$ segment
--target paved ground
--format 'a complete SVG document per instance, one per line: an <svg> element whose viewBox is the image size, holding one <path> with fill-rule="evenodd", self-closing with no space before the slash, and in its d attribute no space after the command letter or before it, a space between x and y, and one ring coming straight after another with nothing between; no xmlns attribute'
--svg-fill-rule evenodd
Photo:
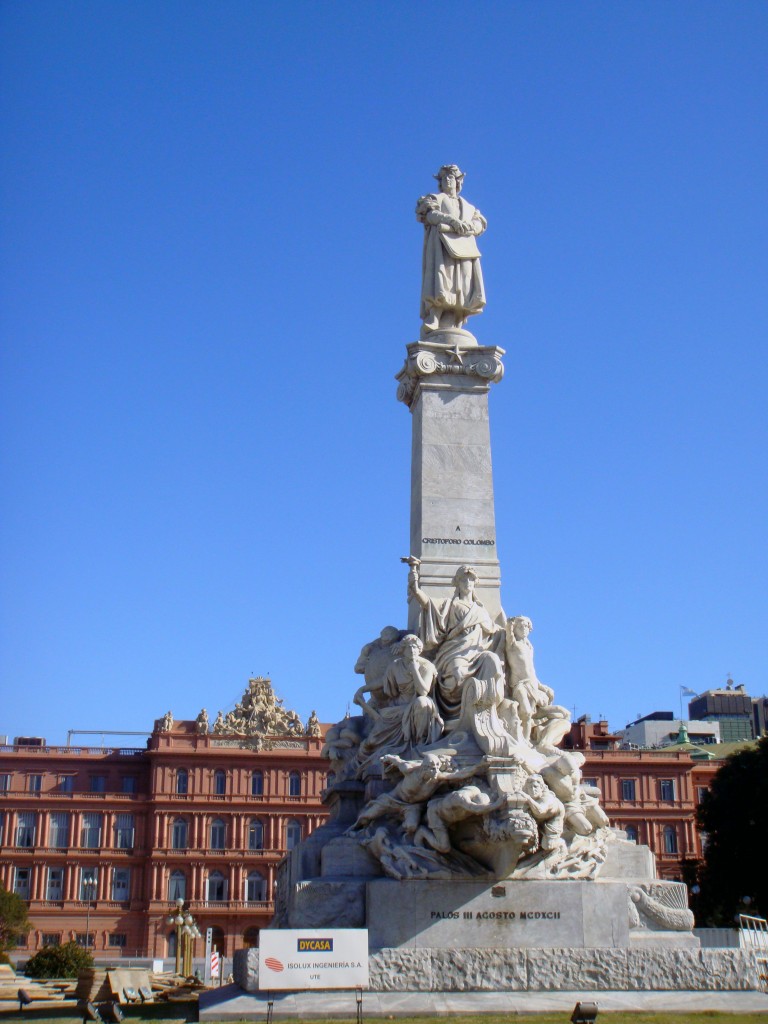
<svg viewBox="0 0 768 1024"><path fill-rule="evenodd" d="M505 1014L568 1011L568 1016L578 1001L596 1002L600 1010L620 1010L632 1012L716 1011L765 1013L768 1022L768 994L753 992L500 992L463 993L459 992L407 993L364 991L363 996L363 1017L500 1013ZM291 1018L356 1017L357 1008L354 992L306 992L274 993L274 1018ZM199 1004L199 1020L240 1020L256 1017L266 1017L268 994L246 994L235 984L201 994Z"/></svg>

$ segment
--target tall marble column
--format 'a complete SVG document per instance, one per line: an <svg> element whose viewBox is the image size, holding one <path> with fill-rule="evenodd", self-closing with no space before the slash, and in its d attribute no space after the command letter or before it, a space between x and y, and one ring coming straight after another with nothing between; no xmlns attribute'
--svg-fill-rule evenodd
<svg viewBox="0 0 768 1024"><path fill-rule="evenodd" d="M408 345L406 363L398 374L398 398L410 407L412 418L412 431L410 555L420 560L420 587L430 598L441 599L453 595L452 578L461 564L472 564L479 573L476 593L494 619L501 611L499 558L497 552L488 403L489 386L503 378L502 348L478 345L471 333L459 329L436 332L436 340L422 340ZM409 629L417 628L419 606L412 600L409 609Z"/></svg>

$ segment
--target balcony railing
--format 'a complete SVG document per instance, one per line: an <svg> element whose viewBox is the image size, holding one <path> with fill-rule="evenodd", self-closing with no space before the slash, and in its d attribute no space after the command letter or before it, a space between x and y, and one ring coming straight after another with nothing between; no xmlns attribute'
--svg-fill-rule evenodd
<svg viewBox="0 0 768 1024"><path fill-rule="evenodd" d="M610 750L600 751L592 750L584 751L588 764L598 760L641 760L654 759L675 760L687 763L691 761L690 753L686 751L674 751L643 749L641 750Z"/></svg>
<svg viewBox="0 0 768 1024"><path fill-rule="evenodd" d="M48 754L80 756L84 755L108 755L135 756L141 754L146 754L146 748L136 748L65 746L36 746L12 744L1 744L0 753L17 753L28 754L32 756L42 753Z"/></svg>
<svg viewBox="0 0 768 1024"><path fill-rule="evenodd" d="M662 799L657 796L648 797L641 795L631 801L623 799L619 796L606 795L604 787L601 801L602 805L612 813L621 810L646 810L651 809L661 812L665 810L679 814L683 812L687 814L694 814L696 806L692 798L686 798L679 794L673 799Z"/></svg>
<svg viewBox="0 0 768 1024"><path fill-rule="evenodd" d="M275 904L273 900L256 901L238 900L210 900L190 899L185 901L185 907L195 914L201 911L216 911L222 913L236 913L250 912L262 914L274 914ZM176 902L153 898L145 908L152 913L162 913L166 915L175 911Z"/></svg>
<svg viewBox="0 0 768 1024"><path fill-rule="evenodd" d="M135 801L144 798L145 794L133 793L126 793L115 791L95 792L89 791L62 791L53 789L36 791L4 790L0 791L0 797L4 797L16 799L49 800L61 800L70 802L83 800L112 801L122 802L127 801Z"/></svg>
<svg viewBox="0 0 768 1024"><path fill-rule="evenodd" d="M306 794L295 796L272 793L255 795L250 793L229 793L224 795L200 792L181 794L173 792L165 792L157 790L153 795L154 804L162 804L165 800L176 801L183 801L198 800L202 802L214 801L243 802L250 804L302 804L315 807L319 801L319 797Z"/></svg>
<svg viewBox="0 0 768 1024"><path fill-rule="evenodd" d="M149 850L145 847L137 847L132 849L101 847L97 848L69 847L20 847L0 843L0 854L7 856L29 855L34 856L52 856L56 855L69 858L94 857L110 860L116 857L149 856L153 858L224 857L235 859L262 858L283 858L289 851L283 848L235 849L214 850L203 848L188 848L180 849L155 847Z"/></svg>
<svg viewBox="0 0 768 1024"><path fill-rule="evenodd" d="M20 846L0 842L0 853L7 855L15 854L52 855L90 856L94 855L98 857L109 858L117 856L131 857L137 855L144 855L147 850L143 847L135 847L131 849L104 846L94 847L70 846L60 847Z"/></svg>
<svg viewBox="0 0 768 1024"><path fill-rule="evenodd" d="M220 910L239 911L248 910L261 912L274 910L274 901L260 901L226 900L219 901L213 900L193 900L189 902L190 908L193 912L201 910Z"/></svg>
<svg viewBox="0 0 768 1024"><path fill-rule="evenodd" d="M156 847L150 851L151 856L157 858L192 857L225 856L233 858L274 857L283 858L289 850L276 848L266 849L235 849L229 848L222 850L213 850L203 847L178 849L168 847L164 848Z"/></svg>
<svg viewBox="0 0 768 1024"><path fill-rule="evenodd" d="M46 898L39 900L33 898L30 902L34 908L60 910L67 906L78 912L97 909L101 910L106 909L124 910L130 908L131 900L118 901L110 899L99 900L93 899L89 901L77 897L73 899L54 899Z"/></svg>

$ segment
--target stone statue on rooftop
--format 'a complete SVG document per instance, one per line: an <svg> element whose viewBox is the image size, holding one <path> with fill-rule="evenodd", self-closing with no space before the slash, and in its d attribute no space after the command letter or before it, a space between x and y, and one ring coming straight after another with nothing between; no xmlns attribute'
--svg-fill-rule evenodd
<svg viewBox="0 0 768 1024"><path fill-rule="evenodd" d="M157 720L156 727L160 732L168 732L172 730L174 724L174 720L172 712L169 709L162 718Z"/></svg>
<svg viewBox="0 0 768 1024"><path fill-rule="evenodd" d="M435 176L441 191L420 197L416 207L416 217L425 227L422 269L421 316L423 323L423 337L442 329L462 328L469 316L481 313L486 304L485 292L476 238L486 230L487 222L477 209L461 197L464 174L455 163L441 166Z"/></svg>

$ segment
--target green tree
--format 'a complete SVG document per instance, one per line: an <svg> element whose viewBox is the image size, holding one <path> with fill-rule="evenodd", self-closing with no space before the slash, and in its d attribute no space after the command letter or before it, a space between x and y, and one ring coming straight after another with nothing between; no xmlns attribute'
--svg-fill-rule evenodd
<svg viewBox="0 0 768 1024"><path fill-rule="evenodd" d="M92 967L94 962L90 952L73 941L71 941L59 946L46 946L39 950L37 954L30 959L26 965L25 972L28 977L41 978L76 978L82 969Z"/></svg>
<svg viewBox="0 0 768 1024"><path fill-rule="evenodd" d="M699 924L733 926L736 915L744 913L768 917L768 873L765 869L765 860L768 849L768 737L763 737L755 746L731 755L714 777L712 784L697 812L698 825L706 835L704 861L699 873L700 894L698 900Z"/></svg>
<svg viewBox="0 0 768 1024"><path fill-rule="evenodd" d="M29 923L26 902L19 896L0 885L0 962L7 962L7 951L14 948L17 944L18 937L26 934L29 928Z"/></svg>

